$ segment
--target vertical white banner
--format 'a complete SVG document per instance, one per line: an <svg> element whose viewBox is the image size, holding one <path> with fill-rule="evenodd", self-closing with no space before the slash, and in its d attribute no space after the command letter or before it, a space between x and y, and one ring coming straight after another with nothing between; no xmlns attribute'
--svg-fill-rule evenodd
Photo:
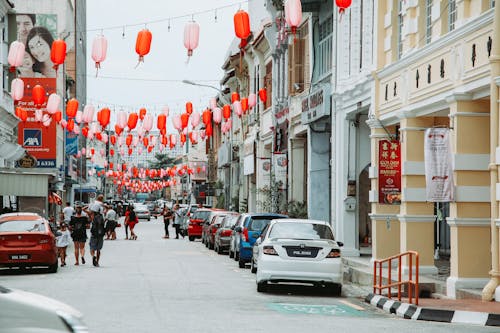
<svg viewBox="0 0 500 333"><path fill-rule="evenodd" d="M425 165L426 187L426 200L430 202L449 202L454 200L453 191L453 164L451 144L448 128L430 128L425 131L424 149Z"/></svg>
<svg viewBox="0 0 500 333"><path fill-rule="evenodd" d="M284 189L286 189L287 185L287 163L288 165L287 155L282 153L275 153L273 157L274 172L275 178L276 183L280 183L279 188L283 190Z"/></svg>
<svg viewBox="0 0 500 333"><path fill-rule="evenodd" d="M258 158L257 161L257 174L258 178L259 188L264 188L265 186L270 187L271 185L270 180L271 182L270 173L271 169L271 165L270 158Z"/></svg>

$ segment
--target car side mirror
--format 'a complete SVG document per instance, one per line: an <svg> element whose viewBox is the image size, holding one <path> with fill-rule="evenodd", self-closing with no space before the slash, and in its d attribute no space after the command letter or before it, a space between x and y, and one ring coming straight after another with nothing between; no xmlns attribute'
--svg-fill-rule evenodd
<svg viewBox="0 0 500 333"><path fill-rule="evenodd" d="M340 241L337 241L337 243L339 247L343 247L344 245L344 243Z"/></svg>
<svg viewBox="0 0 500 333"><path fill-rule="evenodd" d="M255 245L260 245L262 241L261 237L258 237L255 242Z"/></svg>
<svg viewBox="0 0 500 333"><path fill-rule="evenodd" d="M234 231L235 229L235 232L240 233L242 232L242 228L240 226L236 226L238 227L235 227Z"/></svg>

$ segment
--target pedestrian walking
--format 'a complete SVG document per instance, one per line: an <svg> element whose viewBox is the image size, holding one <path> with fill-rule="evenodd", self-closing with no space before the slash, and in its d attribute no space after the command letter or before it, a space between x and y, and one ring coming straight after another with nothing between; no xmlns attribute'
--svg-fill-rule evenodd
<svg viewBox="0 0 500 333"><path fill-rule="evenodd" d="M66 207L62 210L63 216L63 221L68 225L75 211L71 205L70 206L70 202L66 202Z"/></svg>
<svg viewBox="0 0 500 333"><path fill-rule="evenodd" d="M99 262L101 255L101 251L103 246L105 233L105 224L103 215L101 213L101 205L95 203L90 206L89 212L90 214L89 216L91 220L91 236L89 244L90 244L90 252L93 259L93 265L99 268Z"/></svg>
<svg viewBox="0 0 500 333"><path fill-rule="evenodd" d="M162 238L168 239L169 237L169 230L168 230L170 222L173 216L173 214L171 210L165 205L165 206L162 213L163 217L164 227L165 232L165 236Z"/></svg>
<svg viewBox="0 0 500 333"><path fill-rule="evenodd" d="M82 207L78 206L77 205L75 213L72 217L69 225L74 245L75 265L79 265L79 258L81 257L82 264L85 264L85 244L87 240L87 233L86 231L89 227L89 222L88 217L83 215Z"/></svg>
<svg viewBox="0 0 500 333"><path fill-rule="evenodd" d="M138 219L136 215L132 205L129 205L127 211L125 215L125 224L130 230L131 235L129 239L132 240L137 240L137 236L134 231L135 226L138 222Z"/></svg>
<svg viewBox="0 0 500 333"><path fill-rule="evenodd" d="M175 204L174 209L174 220L173 225L175 229L176 235L176 239L179 239L180 230L182 217L180 212L180 208L179 204ZM184 236L183 237L184 239Z"/></svg>
<svg viewBox="0 0 500 333"><path fill-rule="evenodd" d="M61 267L67 266L66 265L65 261L66 259L66 251L67 247L70 243L70 239L71 239L70 233L65 222L62 222L60 226L61 228L57 237L56 238L56 245L58 252L58 257L60 258L61 262Z"/></svg>
<svg viewBox="0 0 500 333"><path fill-rule="evenodd" d="M118 218L117 214L111 205L106 205L105 221L106 225L106 239L116 240L116 234L115 229L117 225L117 218Z"/></svg>

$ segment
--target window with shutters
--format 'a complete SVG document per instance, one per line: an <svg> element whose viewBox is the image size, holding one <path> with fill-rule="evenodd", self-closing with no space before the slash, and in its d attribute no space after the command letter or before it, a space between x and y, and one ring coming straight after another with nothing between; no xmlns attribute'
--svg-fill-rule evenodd
<svg viewBox="0 0 500 333"><path fill-rule="evenodd" d="M272 103L272 61L270 61L270 62L266 64L266 74L264 78L264 88L266 89L267 95L267 99L264 104L264 109L266 109L270 107Z"/></svg>
<svg viewBox="0 0 500 333"><path fill-rule="evenodd" d="M456 0L449 0L448 3L448 19L449 31L451 31L455 29L455 24L457 16Z"/></svg>
<svg viewBox="0 0 500 333"><path fill-rule="evenodd" d="M318 58L318 62L317 64L318 68L319 78L321 78L330 74L332 69L332 53L333 31L333 16L330 16L329 18L320 23L319 28Z"/></svg>
<svg viewBox="0 0 500 333"><path fill-rule="evenodd" d="M493 8L495 5L495 0L490 0L490 8Z"/></svg>
<svg viewBox="0 0 500 333"><path fill-rule="evenodd" d="M293 43L288 46L288 91L290 95L294 95L300 93L309 88L310 83L309 80L309 63L308 40L309 36L307 23L299 28Z"/></svg>
<svg viewBox="0 0 500 333"><path fill-rule="evenodd" d="M432 40L432 12L433 0L426 0L426 43L429 44Z"/></svg>

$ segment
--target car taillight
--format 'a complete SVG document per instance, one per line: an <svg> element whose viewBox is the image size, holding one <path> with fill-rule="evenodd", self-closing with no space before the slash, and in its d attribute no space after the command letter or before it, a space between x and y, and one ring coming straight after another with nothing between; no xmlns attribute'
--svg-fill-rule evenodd
<svg viewBox="0 0 500 333"><path fill-rule="evenodd" d="M327 254L326 258L339 258L341 255L341 253L339 249L332 249L328 255Z"/></svg>
<svg viewBox="0 0 500 333"><path fill-rule="evenodd" d="M263 249L263 254L272 255L278 255L278 253L276 251L273 246L264 246Z"/></svg>
<svg viewBox="0 0 500 333"><path fill-rule="evenodd" d="M223 237L227 237L231 236L232 232L231 230L224 230L221 232L221 236Z"/></svg>
<svg viewBox="0 0 500 333"><path fill-rule="evenodd" d="M244 242L248 242L249 237L248 233L248 229L247 228L243 228L241 235L242 233L242 239Z"/></svg>

